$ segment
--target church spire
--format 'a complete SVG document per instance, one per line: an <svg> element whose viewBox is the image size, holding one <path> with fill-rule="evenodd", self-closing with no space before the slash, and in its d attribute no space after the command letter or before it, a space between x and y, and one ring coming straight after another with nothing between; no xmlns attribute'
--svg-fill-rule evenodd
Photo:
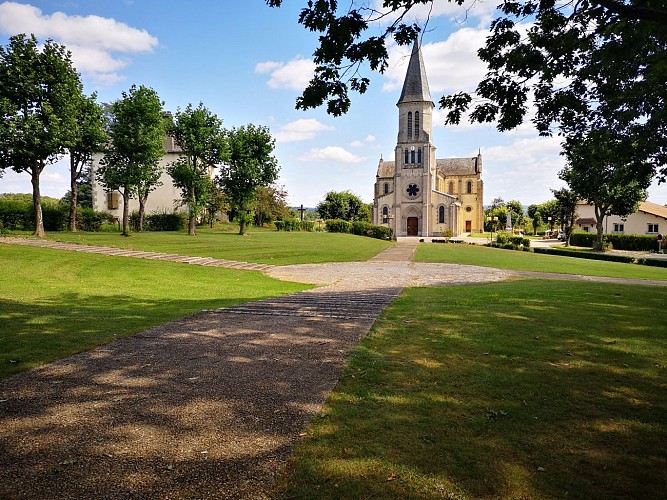
<svg viewBox="0 0 667 500"><path fill-rule="evenodd" d="M420 44L418 38L414 43L403 87L400 98L397 104L408 102L432 102L427 80L423 58Z"/></svg>

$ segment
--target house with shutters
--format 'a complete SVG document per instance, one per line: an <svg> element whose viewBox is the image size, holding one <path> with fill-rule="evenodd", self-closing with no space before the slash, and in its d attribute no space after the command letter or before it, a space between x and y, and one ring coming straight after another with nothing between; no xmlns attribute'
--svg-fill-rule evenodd
<svg viewBox="0 0 667 500"><path fill-rule="evenodd" d="M481 150L476 156L464 158L436 158L436 146L432 142L432 120L434 105L430 93L420 44L417 40L413 47L404 83L398 103L398 136L393 160L385 160L381 157L377 168L373 207L373 224L393 227L396 236L440 236L444 230L451 230L454 236L465 233L482 232L484 227L482 161Z"/></svg>
<svg viewBox="0 0 667 500"><path fill-rule="evenodd" d="M667 206L646 201L640 203L637 210L626 217L621 217L617 215L607 215L603 221L603 234L627 234L652 235L665 234L667 231ZM577 205L577 218L575 222L574 229L589 232L596 232L596 223L594 206L584 201L580 201Z"/></svg>

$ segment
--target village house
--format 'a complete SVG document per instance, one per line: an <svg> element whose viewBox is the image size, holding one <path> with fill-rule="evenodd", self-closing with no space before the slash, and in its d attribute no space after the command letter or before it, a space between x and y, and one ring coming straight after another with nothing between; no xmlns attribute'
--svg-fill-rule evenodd
<svg viewBox="0 0 667 500"><path fill-rule="evenodd" d="M660 233L664 233L667 229L667 207L646 201L640 203L637 211L625 218L615 215L609 215L605 217L603 231L606 234L623 234L656 235ZM576 218L574 229L589 232L596 232L594 206L584 201L580 201L577 205L577 220Z"/></svg>

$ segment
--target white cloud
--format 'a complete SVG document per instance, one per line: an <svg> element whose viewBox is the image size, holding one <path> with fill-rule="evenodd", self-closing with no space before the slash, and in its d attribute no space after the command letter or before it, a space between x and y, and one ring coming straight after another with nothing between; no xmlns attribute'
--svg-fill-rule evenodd
<svg viewBox="0 0 667 500"><path fill-rule="evenodd" d="M486 73L486 66L477 56L478 49L482 47L488 34L488 30L484 29L462 28L449 36L446 40L433 43L423 44L422 51L427 72L429 87L432 93L467 91L473 91ZM412 47L394 45L389 48L389 66L385 74L386 80L383 86L383 91L394 92L401 89L404 81Z"/></svg>
<svg viewBox="0 0 667 500"><path fill-rule="evenodd" d="M270 88L285 88L295 90L301 90L306 87L312 78L315 66L312 60L297 57L288 62L267 61L258 63L255 68L255 72L260 74L269 73L271 77L267 83Z"/></svg>
<svg viewBox="0 0 667 500"><path fill-rule="evenodd" d="M44 13L38 8L31 5L12 2L2 2L0 6L0 32L10 35L21 33L33 33L39 39L50 38L65 45L72 53L73 62L77 70L102 83L113 83L123 78L118 72L130 62L126 59L117 58L114 53L151 53L158 44L158 39L144 30L134 28L110 18L95 16L70 16L61 12L56 12L50 15Z"/></svg>
<svg viewBox="0 0 667 500"><path fill-rule="evenodd" d="M300 119L279 127L277 131L273 134L277 142L292 142L308 140L313 138L321 132L335 130L335 127L324 124L315 119Z"/></svg>
<svg viewBox="0 0 667 500"><path fill-rule="evenodd" d="M363 141L359 140L352 141L350 144L351 147L360 148L360 147L364 147L375 142L377 137L373 136L375 135L369 134Z"/></svg>
<svg viewBox="0 0 667 500"><path fill-rule="evenodd" d="M325 162L349 163L354 164L364 162L366 158L352 153L341 147L337 146L330 146L322 148L315 148L297 158L302 161Z"/></svg>

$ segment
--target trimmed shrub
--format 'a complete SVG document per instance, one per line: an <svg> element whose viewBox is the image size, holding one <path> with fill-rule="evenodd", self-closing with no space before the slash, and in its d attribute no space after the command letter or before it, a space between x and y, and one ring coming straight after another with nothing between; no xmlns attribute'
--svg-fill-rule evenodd
<svg viewBox="0 0 667 500"><path fill-rule="evenodd" d="M170 213L166 212L162 213L157 212L144 216L144 222L143 231L177 231L187 227L187 214L183 212L178 212ZM134 230L138 230L139 216L138 211L135 211L130 214L130 225Z"/></svg>
<svg viewBox="0 0 667 500"><path fill-rule="evenodd" d="M639 251L651 251L657 249L657 240L656 236L629 234L608 234L606 236L610 244L613 245L613 248L618 250Z"/></svg>
<svg viewBox="0 0 667 500"><path fill-rule="evenodd" d="M66 229L69 215L69 207L64 205L44 205L42 208L44 231L62 231ZM31 206L31 217L34 217L34 208ZM34 230L34 223L33 228Z"/></svg>
<svg viewBox="0 0 667 500"><path fill-rule="evenodd" d="M114 224L114 218L112 214L108 212L97 212L90 208L79 207L77 210L77 229L83 231L97 232L100 231L103 224Z"/></svg>
<svg viewBox="0 0 667 500"><path fill-rule="evenodd" d="M341 219L330 219L326 221L326 227L328 232L337 233L351 233L352 227L352 223Z"/></svg>
<svg viewBox="0 0 667 500"><path fill-rule="evenodd" d="M32 209L32 204L14 200L0 198L0 221L7 230L34 230L34 212Z"/></svg>
<svg viewBox="0 0 667 500"><path fill-rule="evenodd" d="M642 258L637 260L637 264L656 267L662 267L667 268L667 260L663 259Z"/></svg>
<svg viewBox="0 0 667 500"><path fill-rule="evenodd" d="M353 221L352 224L352 228L351 230L352 234L363 236L370 236L369 232L372 225L370 223L363 221Z"/></svg>
<svg viewBox="0 0 667 500"><path fill-rule="evenodd" d="M570 245L574 246L583 247L593 247L595 243L597 236L595 233L591 233L587 232L578 231L572 233L570 237Z"/></svg>
<svg viewBox="0 0 667 500"><path fill-rule="evenodd" d="M301 228L303 231L312 232L314 231L315 226L313 221L309 221L305 220L301 222Z"/></svg>
<svg viewBox="0 0 667 500"><path fill-rule="evenodd" d="M632 257L612 254L593 252L562 249L548 248L534 248L532 252L537 253L548 254L565 256L579 258L594 260L599 260L626 263L633 263L635 259Z"/></svg>
<svg viewBox="0 0 667 500"><path fill-rule="evenodd" d="M284 230L287 231L301 231L302 225L300 220L295 218L284 219Z"/></svg>
<svg viewBox="0 0 667 500"><path fill-rule="evenodd" d="M275 226L277 231L279 231L284 230L285 222L282 220L277 220L273 222Z"/></svg>
<svg viewBox="0 0 667 500"><path fill-rule="evenodd" d="M388 227L382 226L378 226L372 225L370 228L370 233L368 236L378 239L389 240L393 239L393 229Z"/></svg>

